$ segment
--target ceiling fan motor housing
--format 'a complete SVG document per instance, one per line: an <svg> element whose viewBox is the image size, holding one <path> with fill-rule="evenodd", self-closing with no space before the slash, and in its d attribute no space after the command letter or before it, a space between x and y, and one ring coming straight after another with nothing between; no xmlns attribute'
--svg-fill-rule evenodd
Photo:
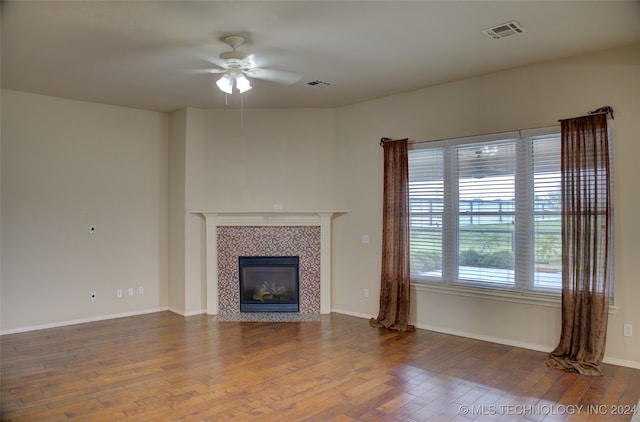
<svg viewBox="0 0 640 422"><path fill-rule="evenodd" d="M243 61L247 56L246 54L233 50L235 51L230 51L221 53L219 57L223 60L230 60Z"/></svg>
<svg viewBox="0 0 640 422"><path fill-rule="evenodd" d="M245 41L243 37L236 35L230 35L224 38L224 42L230 46L234 49L231 51L224 52L219 55L220 59L228 61L235 62L234 64L237 64L237 68L247 64L241 62L245 61L248 56L245 54L236 50L240 45L244 44Z"/></svg>
<svg viewBox="0 0 640 422"><path fill-rule="evenodd" d="M234 50L245 42L244 38L240 36L236 35L229 35L224 38L224 42L231 46Z"/></svg>

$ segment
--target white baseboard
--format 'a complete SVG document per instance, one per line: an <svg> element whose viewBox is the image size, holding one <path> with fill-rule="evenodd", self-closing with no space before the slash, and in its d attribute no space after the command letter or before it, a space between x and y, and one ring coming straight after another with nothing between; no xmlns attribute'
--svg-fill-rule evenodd
<svg viewBox="0 0 640 422"><path fill-rule="evenodd" d="M548 353L552 351L553 347L502 338L498 337L488 336L475 333L449 329L441 327L424 324L415 324L416 328L457 336L468 338L500 344Z"/></svg>
<svg viewBox="0 0 640 422"><path fill-rule="evenodd" d="M441 333L490 342L529 349L548 353L552 350L551 348L544 346L533 344L510 340L496 337L479 335L475 333L466 332L455 330L424 324L412 323L417 328ZM377 317L376 316L338 309L334 309L331 311L338 313L368 319Z"/></svg>
<svg viewBox="0 0 640 422"><path fill-rule="evenodd" d="M475 333L464 332L455 330L446 329L439 327L422 324L416 324L417 328L438 332L490 342L500 344L548 353L552 351L553 347L523 342L496 337L480 335ZM609 364L637 369L640 369L640 362L631 361L605 356L602 362Z"/></svg>
<svg viewBox="0 0 640 422"><path fill-rule="evenodd" d="M119 318L152 313L169 310L171 310L167 307L161 307L157 308L154 308L128 312L122 313L98 316L58 322L46 324L23 327L5 330L0 331L0 336L10 334L39 330L58 327L99 321Z"/></svg>
<svg viewBox="0 0 640 422"><path fill-rule="evenodd" d="M415 323L416 328L452 335L484 341L532 350L547 353L551 352L554 348L548 346L524 342L497 337L481 335L480 334L456 330L425 324L421 324ZM640 362L626 360L605 356L602 362L609 364L637 369L640 369ZM338 313L368 319L376 317L374 316L337 309L331 311Z"/></svg>
<svg viewBox="0 0 640 422"><path fill-rule="evenodd" d="M205 312L207 311L203 309L199 310L185 312L176 308L170 307L167 309L172 312L180 315L186 317L203 314L207 313Z"/></svg>
<svg viewBox="0 0 640 422"><path fill-rule="evenodd" d="M333 309L332 307L331 312L347 315L366 319L374 318L377 316L366 314L358 313L346 310L338 309Z"/></svg>
<svg viewBox="0 0 640 422"><path fill-rule="evenodd" d="M628 367L636 369L640 369L640 362L638 362L626 360L616 358L612 358L605 356L603 360L604 363L620 366Z"/></svg>
<svg viewBox="0 0 640 422"><path fill-rule="evenodd" d="M507 342L508 340L494 337L484 336L477 335L477 334L453 330L435 326L423 324L418 324L411 322L417 328L452 335L497 343L530 349L540 351L549 352L549 349L542 346L518 342ZM377 316L366 314L358 313L346 310L338 309L332 309L332 312L366 319L375 318Z"/></svg>

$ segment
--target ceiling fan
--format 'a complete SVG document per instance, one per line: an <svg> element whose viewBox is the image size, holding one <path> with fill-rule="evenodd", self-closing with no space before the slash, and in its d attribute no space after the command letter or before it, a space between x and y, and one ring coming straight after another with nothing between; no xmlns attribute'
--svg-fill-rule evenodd
<svg viewBox="0 0 640 422"><path fill-rule="evenodd" d="M284 84L292 84L300 80L302 76L295 73L277 70L263 68L259 67L256 63L254 54L248 55L237 50L245 41L244 37L237 35L228 35L222 40L232 48L232 50L221 53L218 60L210 61L218 68L206 69L204 73L220 73L224 75L216 82L219 89L228 94L232 94L234 85L240 93L244 93L252 88L248 78L259 79Z"/></svg>

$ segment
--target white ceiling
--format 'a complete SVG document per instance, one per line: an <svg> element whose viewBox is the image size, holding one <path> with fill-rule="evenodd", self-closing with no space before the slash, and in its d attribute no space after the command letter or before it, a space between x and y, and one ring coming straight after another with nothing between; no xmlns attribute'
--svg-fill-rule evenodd
<svg viewBox="0 0 640 422"><path fill-rule="evenodd" d="M227 34L241 34L249 40L240 51L255 54L263 67L300 73L303 78L292 86L252 80L253 89L243 96L244 107L257 108L302 107L336 107L519 66L640 42L640 1L227 1L5 1L1 4L1 67L3 88L54 96L159 111L170 111L186 107L209 108L239 107L240 94L226 96L213 85L217 75L192 73L194 69L211 67L206 58L214 58L230 48L220 40ZM481 30L513 20L517 21L529 32L495 41L483 34ZM310 88L306 83L315 80L328 81L332 86Z"/></svg>

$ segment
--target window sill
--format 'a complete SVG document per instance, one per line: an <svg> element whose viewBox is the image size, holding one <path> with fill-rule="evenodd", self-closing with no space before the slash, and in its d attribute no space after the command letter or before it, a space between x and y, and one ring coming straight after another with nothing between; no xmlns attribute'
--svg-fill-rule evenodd
<svg viewBox="0 0 640 422"><path fill-rule="evenodd" d="M431 283L423 282L415 280L411 282L411 286L415 291L436 293L467 297L493 300L539 306L543 306L561 309L561 298L542 294L524 294L520 293L486 289L458 287L436 285ZM614 316L617 311L617 306L609 305L609 314Z"/></svg>

